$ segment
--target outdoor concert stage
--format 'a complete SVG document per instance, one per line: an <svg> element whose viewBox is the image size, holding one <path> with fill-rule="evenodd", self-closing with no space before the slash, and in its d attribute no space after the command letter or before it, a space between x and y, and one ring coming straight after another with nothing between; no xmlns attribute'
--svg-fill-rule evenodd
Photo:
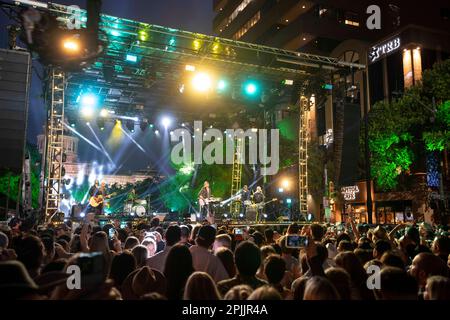
<svg viewBox="0 0 450 320"><path fill-rule="evenodd" d="M341 61L336 58L314 55L184 31L101 14L94 31L98 34L99 53L90 58L89 63L71 64L48 64L45 69L45 85L48 114L46 129L38 143L42 158L40 171L35 174L41 177L40 186L43 190L36 200L44 213L40 220L49 222L66 207L66 218L74 206L85 206L92 196L88 192L96 179L107 183L110 194L118 194L117 199L111 199L111 212L124 212L123 205L127 194L135 187L140 201L147 201L143 208L146 215L151 216L150 209L181 212L197 201L197 192L206 179L212 183L212 195L231 200L230 211L237 214L241 204L234 200L245 184L272 188L271 192L264 192L269 197L283 197L283 207L308 215L308 131L310 112L327 99L324 85L331 82L335 74L351 75L357 70L364 70L364 65ZM271 183L278 178L265 173L269 165L260 155L244 164L246 149L261 142L266 153L278 139L263 137L269 131L280 131L275 116L280 112L289 112L288 120L293 120L292 132L286 133L284 144L292 144L297 151L282 150L281 157L296 170L279 186ZM13 4L3 5L10 16L18 18L23 11L32 7L44 16L50 16L58 21L59 31L64 33L74 16L73 8L55 3L17 1ZM227 148L226 167L222 158L212 163L195 154L203 155L202 136L211 138L209 129L221 134L212 136L222 144L231 137L231 147ZM82 29L70 30L71 37L61 40L65 48L80 48L86 45L75 34L84 32L89 24L89 13L77 9L75 13ZM172 167L171 148L175 149L174 139L182 130L185 135L179 138L187 145L193 141L194 151L186 149L189 161L183 157L183 166ZM242 139L228 133L229 128L241 128L256 136ZM286 226L289 222L266 222L251 225ZM125 172L146 171L138 176L121 176L121 167ZM222 224L241 226L249 224L239 221L225 220ZM279 149L276 163L277 171L291 167L279 168ZM135 217L120 217L124 221L136 221ZM150 181L156 177L165 179L162 183ZM78 146L85 157L78 159ZM195 125L204 122L204 130Z"/></svg>

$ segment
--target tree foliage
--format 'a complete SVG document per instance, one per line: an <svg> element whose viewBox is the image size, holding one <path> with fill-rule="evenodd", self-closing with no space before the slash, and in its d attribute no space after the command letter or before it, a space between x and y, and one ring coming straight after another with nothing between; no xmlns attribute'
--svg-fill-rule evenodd
<svg viewBox="0 0 450 320"><path fill-rule="evenodd" d="M385 191L394 189L398 184L398 176L410 170L412 164L419 159L416 149L425 148L429 151L442 151L449 147L449 140L450 80L450 59L442 63L437 64L430 70L424 71L422 83L406 90L401 97L390 102L380 101L373 106L369 114L369 146L371 153L371 172L377 186Z"/></svg>

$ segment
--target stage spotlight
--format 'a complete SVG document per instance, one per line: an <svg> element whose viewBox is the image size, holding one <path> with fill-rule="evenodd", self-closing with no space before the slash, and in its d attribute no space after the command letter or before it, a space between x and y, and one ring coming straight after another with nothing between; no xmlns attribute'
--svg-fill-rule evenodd
<svg viewBox="0 0 450 320"><path fill-rule="evenodd" d="M281 183L282 187L285 189L289 188L290 183L288 179L283 179Z"/></svg>
<svg viewBox="0 0 450 320"><path fill-rule="evenodd" d="M169 117L163 117L161 121L162 124L166 129L171 125L172 121Z"/></svg>
<svg viewBox="0 0 450 320"><path fill-rule="evenodd" d="M285 192L284 191L284 189L280 187L279 189L278 187L278 191L281 193Z"/></svg>
<svg viewBox="0 0 450 320"><path fill-rule="evenodd" d="M148 39L148 33L144 30L140 30L138 33L139 40L142 41L147 41Z"/></svg>
<svg viewBox="0 0 450 320"><path fill-rule="evenodd" d="M245 84L244 88L247 95L252 96L256 95L258 91L258 86L253 82L249 82Z"/></svg>
<svg viewBox="0 0 450 320"><path fill-rule="evenodd" d="M209 75L205 73L198 73L193 77L192 82L193 88L197 91L202 92L206 92L210 90L212 85L212 81Z"/></svg>
<svg viewBox="0 0 450 320"><path fill-rule="evenodd" d="M130 132L134 132L134 128L135 124L134 121L128 120L126 123L126 127Z"/></svg>
<svg viewBox="0 0 450 320"><path fill-rule="evenodd" d="M289 204L293 203L292 202L292 200L293 199L290 198L286 199L286 203Z"/></svg>
<svg viewBox="0 0 450 320"><path fill-rule="evenodd" d="M158 135L159 135L159 130L155 130L155 134Z"/></svg>
<svg viewBox="0 0 450 320"><path fill-rule="evenodd" d="M94 112L94 108L91 106L86 106L88 105L81 107L81 113L83 117L87 118L91 118L93 116Z"/></svg>
<svg viewBox="0 0 450 320"><path fill-rule="evenodd" d="M102 132L105 128L105 120L101 118L97 118L97 125L98 127Z"/></svg>
<svg viewBox="0 0 450 320"><path fill-rule="evenodd" d="M240 213L242 214L239 214L239 217L242 218L244 217L244 214Z"/></svg>
<svg viewBox="0 0 450 320"><path fill-rule="evenodd" d="M127 54L126 57L126 61L136 63L137 61L137 56L132 54Z"/></svg>
<svg viewBox="0 0 450 320"><path fill-rule="evenodd" d="M218 91L222 91L226 90L226 89L228 86L227 82L224 80L219 80L217 85L217 89Z"/></svg>
<svg viewBox="0 0 450 320"><path fill-rule="evenodd" d="M194 40L193 42L193 46L195 50L199 50L201 47L201 41L199 40Z"/></svg>
<svg viewBox="0 0 450 320"><path fill-rule="evenodd" d="M140 128L142 132L145 132L148 126L148 121L146 120L144 120L140 122Z"/></svg>
<svg viewBox="0 0 450 320"><path fill-rule="evenodd" d="M78 54L80 50L80 44L79 39L78 39L75 37L69 37L71 38L67 38L63 39L62 44L63 47L66 52L70 54Z"/></svg>
<svg viewBox="0 0 450 320"><path fill-rule="evenodd" d="M80 100L81 102L81 106L85 106L94 107L97 105L98 99L96 95L88 93L89 94L84 94L82 95Z"/></svg>
<svg viewBox="0 0 450 320"><path fill-rule="evenodd" d="M308 223L309 222L313 221L314 217L314 215L310 213L308 213L307 218Z"/></svg>
<svg viewBox="0 0 450 320"><path fill-rule="evenodd" d="M196 70L196 67L192 65L186 65L185 68L186 71L193 72Z"/></svg>
<svg viewBox="0 0 450 320"><path fill-rule="evenodd" d="M107 109L102 109L100 112L100 116L102 117L106 117L110 114L109 113Z"/></svg>

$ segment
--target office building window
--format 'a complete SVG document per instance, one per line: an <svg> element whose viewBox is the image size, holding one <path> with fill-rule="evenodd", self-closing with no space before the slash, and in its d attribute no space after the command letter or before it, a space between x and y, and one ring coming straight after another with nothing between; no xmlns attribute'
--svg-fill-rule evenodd
<svg viewBox="0 0 450 320"><path fill-rule="evenodd" d="M415 83L422 80L422 63L421 50L420 48L416 48L412 50L413 54L413 65L414 79Z"/></svg>
<svg viewBox="0 0 450 320"><path fill-rule="evenodd" d="M239 39L253 27L260 20L261 16L261 14L259 10L241 29L239 29L233 37L234 40L238 40Z"/></svg>
<svg viewBox="0 0 450 320"><path fill-rule="evenodd" d="M243 0L241 4L237 7L229 17L228 20L228 24L230 24L245 8L254 0Z"/></svg>
<svg viewBox="0 0 450 320"><path fill-rule="evenodd" d="M355 21L349 20L346 19L345 22L346 25L349 25L359 27L360 24L358 24L360 23Z"/></svg>
<svg viewBox="0 0 450 320"><path fill-rule="evenodd" d="M405 49L403 52L403 68L404 82L405 88L409 88L409 87L413 86L414 81L413 80L412 59L411 56L411 50Z"/></svg>
<svg viewBox="0 0 450 320"><path fill-rule="evenodd" d="M318 10L319 16L320 18L321 16L321 18L326 16L328 12L328 8L323 7L319 7L319 12Z"/></svg>
<svg viewBox="0 0 450 320"><path fill-rule="evenodd" d="M421 50L419 47L414 49L405 49L403 52L403 65L404 83L406 89L416 84L417 82L422 80L422 63Z"/></svg>
<svg viewBox="0 0 450 320"><path fill-rule="evenodd" d="M346 15L345 16L344 23L347 25L358 27L360 26L359 20L357 14L352 12L348 12L344 14Z"/></svg>

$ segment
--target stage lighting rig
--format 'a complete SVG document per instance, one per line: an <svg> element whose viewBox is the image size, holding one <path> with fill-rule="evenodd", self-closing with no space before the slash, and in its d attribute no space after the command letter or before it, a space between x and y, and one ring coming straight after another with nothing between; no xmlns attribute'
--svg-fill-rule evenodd
<svg viewBox="0 0 450 320"><path fill-rule="evenodd" d="M80 70L93 62L103 51L104 45L100 42L98 37L101 5L101 0L87 0L87 20L85 29L75 29L69 21L65 26L59 23L56 16L48 12L37 8L28 8L22 11L21 15L22 29L21 39L26 43L31 51L37 53L41 62L45 65L50 65L59 67L66 71L73 71ZM75 19L81 18L79 14Z"/></svg>
<svg viewBox="0 0 450 320"><path fill-rule="evenodd" d="M141 121L140 124L140 128L142 132L145 132L147 129L149 125L148 121L149 120L145 119Z"/></svg>
<svg viewBox="0 0 450 320"><path fill-rule="evenodd" d="M128 120L126 123L126 127L130 132L134 132L135 122L131 120Z"/></svg>
<svg viewBox="0 0 450 320"><path fill-rule="evenodd" d="M98 128L102 131L105 129L105 119L101 117L98 117L96 121L97 123Z"/></svg>

